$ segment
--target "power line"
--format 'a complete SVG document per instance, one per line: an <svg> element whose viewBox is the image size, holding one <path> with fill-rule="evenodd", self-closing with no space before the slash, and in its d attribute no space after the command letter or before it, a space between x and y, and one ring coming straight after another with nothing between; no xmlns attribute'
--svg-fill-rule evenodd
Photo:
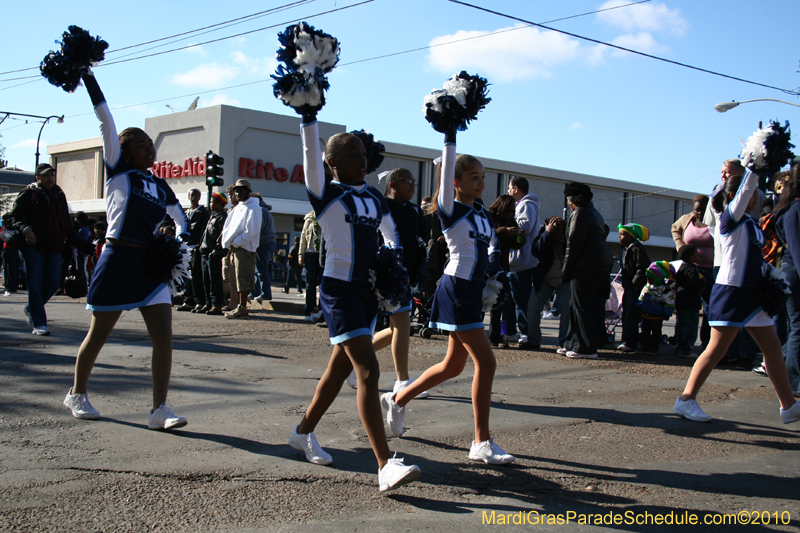
<svg viewBox="0 0 800 533"><path fill-rule="evenodd" d="M447 0L450 2L463 5L477 10L482 11L530 25L537 26L544 29L573 37L579 39L599 44L634 54L690 69L737 81L783 92L784 93L799 96L800 92L789 90L752 81L694 66L626 48L602 41L557 29L538 23L531 22L524 19L485 8L464 2L460 0Z"/></svg>
<svg viewBox="0 0 800 533"><path fill-rule="evenodd" d="M376 0L364 0L358 3L322 12L307 16L299 17L286 21L260 28L228 36L158 52L125 59L106 61L96 67L97 68L114 65L146 58L153 57L208 44L214 43L279 27L300 20L307 19L333 13L360 6ZM35 78L39 76L27 76L29 77L9 78L0 81L1 82Z"/></svg>
<svg viewBox="0 0 800 533"><path fill-rule="evenodd" d="M112 54L146 45L155 43L174 38L196 33L213 28L217 28L214 31L252 20L271 13L280 11L303 4L314 2L318 0L299 0L294 2L259 12L232 19L215 24L144 42L116 49L107 50L106 54ZM30 67L3 72L0 72L0 76L10 74L34 70L38 70L40 67ZM11 80L0 80L1 81L13 81Z"/></svg>

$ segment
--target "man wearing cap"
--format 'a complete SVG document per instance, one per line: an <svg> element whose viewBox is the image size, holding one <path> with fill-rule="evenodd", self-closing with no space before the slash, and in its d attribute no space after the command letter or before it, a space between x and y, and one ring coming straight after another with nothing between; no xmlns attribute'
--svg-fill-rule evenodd
<svg viewBox="0 0 800 533"><path fill-rule="evenodd" d="M641 242L649 240L649 230L645 227L635 223L618 225L619 235L618 239L621 246L620 260L621 268L620 278L624 291L622 303L622 334L621 343L616 349L625 352L634 352L638 349L639 335L639 325L641 321L640 309L637 304L639 296L647 281L646 272L650 264L650 259Z"/></svg>
<svg viewBox="0 0 800 533"><path fill-rule="evenodd" d="M206 228L210 215L205 207L200 204L201 192L198 188L191 188L188 193L191 206L187 213L190 237L186 244L191 251L190 268L192 276L192 282L187 287L184 294L184 303L176 310L198 312L205 311L203 303L206 300L203 283L201 257L196 249Z"/></svg>
<svg viewBox="0 0 800 533"><path fill-rule="evenodd" d="M23 310L34 335L50 335L45 309L45 305L59 287L62 257L66 239L74 233L69 219L67 201L63 192L56 183L56 171L50 164L42 163L36 167L36 181L20 191L8 216L9 225L23 234L24 240L21 251L25 263L28 291L28 303Z"/></svg>
<svg viewBox="0 0 800 533"><path fill-rule="evenodd" d="M211 214L199 246L199 253L201 257L202 273L202 279L204 287L206 315L223 315L222 309L224 302L222 271L222 261L225 251L222 245L222 234L227 215L225 208L228 202L227 196L222 192L214 192L211 199Z"/></svg>
<svg viewBox="0 0 800 533"><path fill-rule="evenodd" d="M229 250L228 254L234 267L234 277L228 281L231 285L231 291L237 293L239 297L239 304L236 309L225 313L226 318L236 319L247 318L247 295L255 286L256 251L259 245L262 216L258 198L251 196L252 189L248 180L240 179L234 184L234 193L240 202L230 211L222 233L222 246Z"/></svg>

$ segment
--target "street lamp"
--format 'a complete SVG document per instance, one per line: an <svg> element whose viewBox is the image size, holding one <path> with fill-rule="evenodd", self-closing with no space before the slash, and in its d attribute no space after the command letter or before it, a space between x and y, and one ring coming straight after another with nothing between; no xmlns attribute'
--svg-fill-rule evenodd
<svg viewBox="0 0 800 533"><path fill-rule="evenodd" d="M723 113L727 111L736 107L742 103L754 102L759 101L771 101L778 102L798 107L800 107L800 104L793 103L781 100L775 99L765 98L763 99L758 99L746 100L739 102L732 101L732 102L716 104L714 107L718 112Z"/></svg>
<svg viewBox="0 0 800 533"><path fill-rule="evenodd" d="M6 117L10 115L18 116L35 118L43 120L37 139L35 158L35 162L34 173L37 166L38 168L40 154L39 147L41 136L44 126L52 119L57 119L57 124L63 124L64 120L64 115L59 116L53 115L47 117L41 116L17 113L0 111L0 115L5 115Z"/></svg>

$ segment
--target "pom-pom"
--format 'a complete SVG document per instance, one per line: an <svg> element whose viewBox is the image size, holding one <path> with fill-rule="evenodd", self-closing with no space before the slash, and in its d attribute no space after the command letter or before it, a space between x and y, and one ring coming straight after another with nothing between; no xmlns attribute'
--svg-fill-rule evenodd
<svg viewBox="0 0 800 533"><path fill-rule="evenodd" d="M370 272L370 281L378 301L378 311L392 313L396 311L403 306L408 304L410 300L408 271L403 267L402 250L383 247L378 250Z"/></svg>
<svg viewBox="0 0 800 533"><path fill-rule="evenodd" d="M361 130L353 131L349 132L360 139L366 150L367 166L367 174L370 174L379 168L384 159L385 146L380 142L375 140L373 134L363 129Z"/></svg>
<svg viewBox="0 0 800 533"><path fill-rule="evenodd" d="M280 64L276 75L270 76L276 80L273 86L273 94L286 105L293 108L298 114L303 115L314 113L323 107L325 103L324 92L329 86L327 80L324 75L317 75L301 71L290 72Z"/></svg>
<svg viewBox="0 0 800 533"><path fill-rule="evenodd" d="M286 65L279 65L276 75L270 76L276 80L273 89L274 95L283 101L285 105L293 107L298 114L304 115L315 113L325 105L324 92L329 86L325 75L333 69L339 60L339 42L331 36L318 30L304 22L290 26L283 32L278 34L280 45L275 57Z"/></svg>
<svg viewBox="0 0 800 533"><path fill-rule="evenodd" d="M41 74L52 84L70 93L75 91L81 80L81 76L92 67L104 59L104 52L109 46L107 42L97 37L92 37L86 30L74 25L68 27L68 31L63 33L61 42L56 41L60 46L59 50L49 52L42 61L40 67Z"/></svg>
<svg viewBox="0 0 800 533"><path fill-rule="evenodd" d="M751 135L746 142L740 157L744 165L760 175L771 176L779 172L782 167L791 162L794 156L791 150L795 146L790 143L791 134L788 121L783 128L778 122L770 121L769 126L758 130Z"/></svg>
<svg viewBox="0 0 800 533"><path fill-rule="evenodd" d="M491 100L488 96L488 84L486 79L478 76L471 76L463 71L444 83L444 89L435 90L429 95L425 97L423 111L427 120L431 123L434 129L441 133L446 133L466 130L468 123L475 119L477 115Z"/></svg>
<svg viewBox="0 0 800 533"><path fill-rule="evenodd" d="M191 279L190 264L190 250L185 243L161 233L157 233L145 252L145 263L149 274L167 283L172 297L180 294L185 288Z"/></svg>
<svg viewBox="0 0 800 533"><path fill-rule="evenodd" d="M487 278L482 293L482 312L489 312L494 308L499 308L507 299L509 292L509 283L505 272L499 272Z"/></svg>
<svg viewBox="0 0 800 533"><path fill-rule="evenodd" d="M765 262L762 266L762 275L757 290L757 298L758 302L766 313L772 317L777 316L784 306L787 298L791 293L784 272Z"/></svg>

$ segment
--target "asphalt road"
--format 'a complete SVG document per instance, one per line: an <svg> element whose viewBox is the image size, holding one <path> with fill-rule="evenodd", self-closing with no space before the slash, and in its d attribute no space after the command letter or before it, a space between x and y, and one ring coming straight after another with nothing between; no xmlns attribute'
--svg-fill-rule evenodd
<svg viewBox="0 0 800 533"><path fill-rule="evenodd" d="M355 392L346 386L316 431L320 444L335 458L332 467L312 465L285 443L311 398L331 351L325 330L303 322L294 295L281 295L275 311L257 308L246 322L174 312L174 361L170 400L190 424L172 433L146 429L151 392L148 339L139 312L125 312L99 359L90 383L90 399L103 417L98 421L77 421L61 403L71 384L75 354L91 319L82 302L59 297L47 305L52 337L32 337L22 313L25 295L0 298L0 531L26 531L436 531L461 533L481 528L533 531L727 531L798 530L800 461L800 425L781 425L778 402L768 380L747 371L716 369L698 400L715 421L705 424L680 419L671 412L674 399L681 392L692 362L666 354L651 356L601 352L599 360L566 360L549 347L541 351L497 350L498 370L494 385L491 425L495 440L518 460L512 466L492 467L467 460L472 433L471 363L460 377L433 389L429 399L412 402L406 416L406 436L388 440L393 451L423 469L419 481L388 494L378 493L376 464L356 409ZM413 377L443 357L447 338L437 334L431 339L412 339L410 363ZM391 355L380 351L382 389L389 391L394 380ZM693 527L681 523L692 518L701 522ZM652 525L663 518L672 525ZM728 525L703 525L704 520Z"/></svg>

